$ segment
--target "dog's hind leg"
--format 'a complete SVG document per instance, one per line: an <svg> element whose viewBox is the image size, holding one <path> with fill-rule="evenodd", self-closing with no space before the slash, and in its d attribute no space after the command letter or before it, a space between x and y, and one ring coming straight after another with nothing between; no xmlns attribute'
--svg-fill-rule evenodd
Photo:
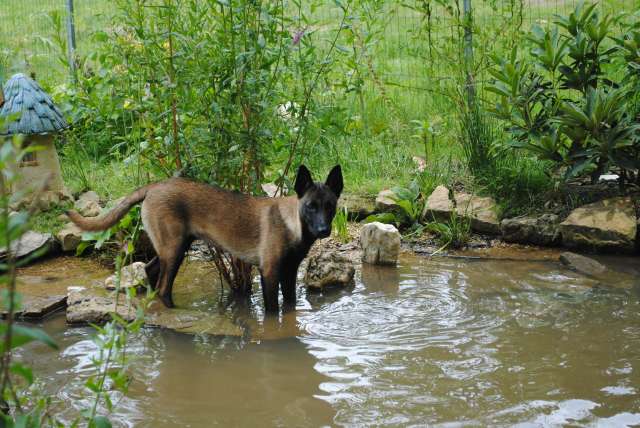
<svg viewBox="0 0 640 428"><path fill-rule="evenodd" d="M165 257L160 256L160 275L158 283L158 295L165 305L170 308L175 306L172 297L172 289L174 281L185 255L185 253L191 244L192 240L191 238L185 238L179 243L171 245L163 250L163 254Z"/></svg>
<svg viewBox="0 0 640 428"><path fill-rule="evenodd" d="M159 258L157 255L145 265L145 269L149 283L152 289L156 289L157 284L160 271L160 265Z"/></svg>

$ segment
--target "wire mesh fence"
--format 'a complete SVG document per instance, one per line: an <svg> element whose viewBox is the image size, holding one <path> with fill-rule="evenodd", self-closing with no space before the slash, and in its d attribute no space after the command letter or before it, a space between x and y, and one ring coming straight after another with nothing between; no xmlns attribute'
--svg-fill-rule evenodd
<svg viewBox="0 0 640 428"><path fill-rule="evenodd" d="M60 46L56 42L56 38L61 37L66 43L67 33L66 21L68 16L67 11L67 0L0 0L0 72L4 70L4 75L16 72L26 72L34 75L41 81L51 84L63 82L69 77L68 72L63 63L66 59L67 53L60 50ZM91 34L97 30L106 28L109 18L114 9L114 2L99 0L74 0L75 37L77 41L79 55L86 55L91 49Z"/></svg>
<svg viewBox="0 0 640 428"><path fill-rule="evenodd" d="M518 45L524 30L535 24L544 25L552 21L555 14L568 14L577 4L577 0L472 0L472 23L466 20L462 0L409 0L397 2L354 0L363 15L350 23L359 31L362 55L359 59L369 78L366 89L399 100L410 112L420 108L426 103L433 102L433 93L443 92L443 87L461 71L463 26L471 25L475 59L484 57L498 45L502 47ZM14 72L27 72L35 75L40 81L52 86L70 79L64 46L67 36L67 0L0 0L0 79ZM75 37L79 56L87 56L94 45L91 35L98 30L108 30L111 25L111 17L116 8L115 2L100 0L74 0ZM640 8L640 0L601 1L599 8L608 13L634 12ZM320 12L319 26L338 26L339 8L328 6Z"/></svg>

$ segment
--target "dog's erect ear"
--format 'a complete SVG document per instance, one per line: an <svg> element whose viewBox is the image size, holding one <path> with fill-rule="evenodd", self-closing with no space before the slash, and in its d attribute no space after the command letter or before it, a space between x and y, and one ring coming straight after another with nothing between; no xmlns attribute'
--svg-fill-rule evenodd
<svg viewBox="0 0 640 428"><path fill-rule="evenodd" d="M336 165L330 172L326 180L325 184L332 190L338 199L343 189L343 179L340 165Z"/></svg>
<svg viewBox="0 0 640 428"><path fill-rule="evenodd" d="M294 189L298 196L298 198L302 198L307 190L313 183L310 171L304 165L300 165L297 172L295 184Z"/></svg>

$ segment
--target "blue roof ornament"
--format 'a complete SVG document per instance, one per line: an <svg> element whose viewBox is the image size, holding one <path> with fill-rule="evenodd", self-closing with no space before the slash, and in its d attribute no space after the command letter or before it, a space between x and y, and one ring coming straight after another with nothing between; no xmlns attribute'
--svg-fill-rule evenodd
<svg viewBox="0 0 640 428"><path fill-rule="evenodd" d="M5 129L0 129L0 135L7 135L22 134L26 135L39 134L47 134L57 132L69 127L60 110L56 107L51 98L40 86L36 81L23 74L16 74L7 81L3 88L5 101L0 108L0 117L6 117L17 113L18 119L9 123Z"/></svg>

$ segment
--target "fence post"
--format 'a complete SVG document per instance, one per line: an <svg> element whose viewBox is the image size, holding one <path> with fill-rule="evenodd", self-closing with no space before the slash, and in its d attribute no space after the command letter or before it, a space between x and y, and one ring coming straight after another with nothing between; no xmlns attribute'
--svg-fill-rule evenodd
<svg viewBox="0 0 640 428"><path fill-rule="evenodd" d="M471 0L463 0L463 14L464 36L464 57L466 77L466 90L469 100L468 98L469 103L473 103L475 99L475 94L474 79L472 71L473 65L473 52L472 37L473 15L472 11Z"/></svg>
<svg viewBox="0 0 640 428"><path fill-rule="evenodd" d="M74 83L76 82L76 40L75 35L74 12L74 7L73 0L66 0L67 10L67 35L68 55L69 67L71 76Z"/></svg>

